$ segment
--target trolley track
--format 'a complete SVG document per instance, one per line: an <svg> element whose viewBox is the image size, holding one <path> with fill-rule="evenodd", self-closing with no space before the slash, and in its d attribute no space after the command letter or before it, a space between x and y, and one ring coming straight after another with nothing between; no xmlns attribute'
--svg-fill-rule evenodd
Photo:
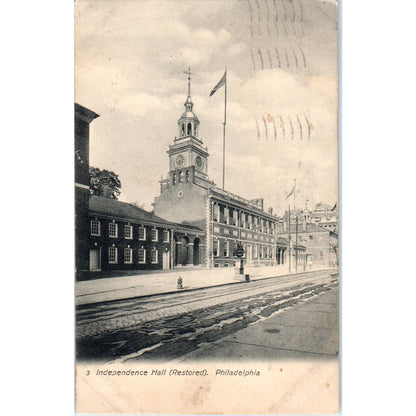
<svg viewBox="0 0 416 416"><path fill-rule="evenodd" d="M77 339L119 330L148 322L196 312L196 311L218 305L252 298L271 291L278 292L294 286L310 285L320 281L329 281L333 272L325 271L316 271L303 274L272 278L265 280L254 281L248 284L244 283L219 287L213 287L190 292L179 292L175 294L159 295L148 298L136 298L125 300L106 302L93 305L83 305L77 308L76 320L77 324L76 333Z"/></svg>

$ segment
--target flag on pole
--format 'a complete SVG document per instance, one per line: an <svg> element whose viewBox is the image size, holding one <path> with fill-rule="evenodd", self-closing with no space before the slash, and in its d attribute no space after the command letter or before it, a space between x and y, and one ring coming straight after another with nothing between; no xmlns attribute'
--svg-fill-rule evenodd
<svg viewBox="0 0 416 416"><path fill-rule="evenodd" d="M293 195L295 190L296 184L295 184L292 189L289 193L286 198L287 199L292 195Z"/></svg>
<svg viewBox="0 0 416 416"><path fill-rule="evenodd" d="M216 86L213 89L210 94L211 97L219 88L221 88L224 84L225 86L226 80L226 72L227 72L226 70L223 76Z"/></svg>

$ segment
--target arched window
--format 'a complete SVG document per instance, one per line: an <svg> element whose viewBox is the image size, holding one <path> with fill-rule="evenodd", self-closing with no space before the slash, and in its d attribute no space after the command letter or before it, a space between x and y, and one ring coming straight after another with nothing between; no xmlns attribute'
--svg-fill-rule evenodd
<svg viewBox="0 0 416 416"><path fill-rule="evenodd" d="M185 181L188 182L189 182L189 170L186 170Z"/></svg>
<svg viewBox="0 0 416 416"><path fill-rule="evenodd" d="M197 126L195 123L194 130L194 136L197 136Z"/></svg>
<svg viewBox="0 0 416 416"><path fill-rule="evenodd" d="M183 171L179 171L179 181L177 182L182 183L183 181Z"/></svg>
<svg viewBox="0 0 416 416"><path fill-rule="evenodd" d="M190 123L188 123L187 130L187 134L190 135L192 134L192 124Z"/></svg>
<svg viewBox="0 0 416 416"><path fill-rule="evenodd" d="M181 130L181 136L184 136L185 134L185 125L183 122Z"/></svg>
<svg viewBox="0 0 416 416"><path fill-rule="evenodd" d="M176 175L177 174L173 173L172 178L172 184L175 185L176 181Z"/></svg>

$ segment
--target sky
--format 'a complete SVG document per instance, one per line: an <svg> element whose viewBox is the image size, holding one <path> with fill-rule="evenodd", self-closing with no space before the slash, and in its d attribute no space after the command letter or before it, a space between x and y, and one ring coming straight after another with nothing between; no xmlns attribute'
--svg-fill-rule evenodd
<svg viewBox="0 0 416 416"><path fill-rule="evenodd" d="M312 208L317 201L334 204L338 197L337 84L337 7L335 1L301 0L77 0L75 6L75 100L100 115L90 126L90 166L112 170L119 175L122 186L119 200L138 203L148 210L160 190L159 180L166 175L169 168L167 150L178 133L177 121L184 110L184 104L187 94L187 75L183 72L190 66L192 74L191 93L195 112L200 120L199 135L210 154L208 165L209 177L220 187L222 183L222 142L224 107L224 86L209 98L211 91L227 68L227 104L225 189L247 199L264 198L264 205L282 215L294 198L285 199L297 179L296 206Z"/></svg>

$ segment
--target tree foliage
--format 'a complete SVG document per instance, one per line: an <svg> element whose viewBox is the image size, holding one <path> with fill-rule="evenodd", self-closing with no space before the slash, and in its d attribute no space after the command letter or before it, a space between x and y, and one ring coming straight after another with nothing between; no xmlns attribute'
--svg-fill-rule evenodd
<svg viewBox="0 0 416 416"><path fill-rule="evenodd" d="M121 183L117 174L111 171L90 166L89 170L90 178L90 190L91 194L117 200L121 192Z"/></svg>

